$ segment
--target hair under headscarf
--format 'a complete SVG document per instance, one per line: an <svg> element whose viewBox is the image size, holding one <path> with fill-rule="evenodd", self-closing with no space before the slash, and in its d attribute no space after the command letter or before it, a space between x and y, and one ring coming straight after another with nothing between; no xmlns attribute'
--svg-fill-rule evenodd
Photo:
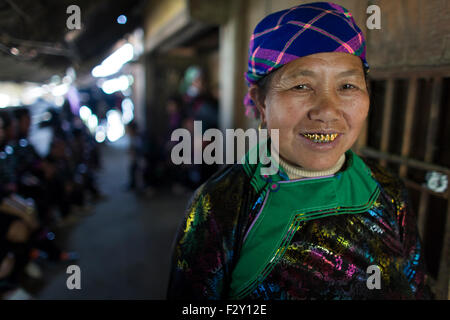
<svg viewBox="0 0 450 320"><path fill-rule="evenodd" d="M369 66L366 60L366 49L364 35L355 22L350 12L341 6L328 2L317 2L302 5L270 14L260 21L255 28L250 40L249 50L248 69L245 76L248 85L256 84L261 79L271 72L296 59L316 53L329 52L342 52L352 54L359 57L362 61L364 68L368 70ZM247 115L256 108L248 93L244 100Z"/></svg>

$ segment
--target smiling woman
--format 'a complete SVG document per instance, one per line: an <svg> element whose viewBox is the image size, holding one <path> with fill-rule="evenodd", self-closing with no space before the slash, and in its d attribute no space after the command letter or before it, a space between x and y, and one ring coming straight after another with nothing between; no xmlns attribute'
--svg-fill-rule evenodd
<svg viewBox="0 0 450 320"><path fill-rule="evenodd" d="M258 111L263 126L279 130L279 146L269 154L279 166L279 171L272 175L261 174L262 163L253 164L248 161L265 144L271 144L270 138L248 152L241 164L231 165L218 172L196 191L176 238L168 297L190 299L421 299L429 297L420 240L417 231L416 218L409 205L406 190L402 182L375 163L359 157L351 149L360 132L369 110L369 97L365 78L369 67L365 57L365 41L350 12L334 3L321 2L302 5L271 14L263 19L256 27L250 41L249 60L246 76L249 88L245 101L248 111ZM372 275L370 269L379 271Z"/></svg>
<svg viewBox="0 0 450 320"><path fill-rule="evenodd" d="M250 96L255 103L261 116L261 121L267 124L268 129L278 128L280 132L280 156L290 163L312 170L325 170L333 166L344 153L353 145L357 138L368 113L369 107L369 98L366 85L363 67L359 58L348 53L334 52L326 52L305 56L290 62L273 73L264 94L260 94L258 85L252 85L249 92Z"/></svg>

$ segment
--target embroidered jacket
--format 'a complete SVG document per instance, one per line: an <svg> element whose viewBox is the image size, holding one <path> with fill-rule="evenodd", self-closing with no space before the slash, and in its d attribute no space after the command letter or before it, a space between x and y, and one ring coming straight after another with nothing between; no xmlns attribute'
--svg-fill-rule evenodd
<svg viewBox="0 0 450 320"><path fill-rule="evenodd" d="M287 221L288 231L279 244L276 254L270 260L250 261L243 267L238 263L245 258L243 254L252 254L257 258L262 255L255 254L255 244L248 246L250 234L258 231L267 193L278 189L271 179L266 179L266 186L255 183L256 168L240 164L225 167L214 175L197 190L192 198L174 243L172 264L167 297L171 299L330 299L420 299L429 298L429 291L425 284L425 266L416 224L416 217L409 204L406 188L400 180L373 161L360 158L350 150L346 154L363 164L357 169L365 168L377 186L365 205L356 210L343 211L340 207L331 214L316 215L292 226L291 221ZM380 282L374 289L373 276L373 266L379 270ZM291 208L302 204L286 204L286 210ZM346 161L341 171L346 171L350 161ZM253 277L235 284L243 276ZM285 179L282 171L278 176Z"/></svg>

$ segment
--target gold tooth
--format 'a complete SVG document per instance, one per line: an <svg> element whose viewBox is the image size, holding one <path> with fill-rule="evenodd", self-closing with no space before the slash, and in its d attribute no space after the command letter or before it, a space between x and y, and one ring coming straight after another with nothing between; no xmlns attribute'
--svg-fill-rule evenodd
<svg viewBox="0 0 450 320"><path fill-rule="evenodd" d="M320 134L311 134L307 133L303 135L312 140L316 140L316 142L330 142L335 140L339 134L335 133L336 134L324 134L326 135Z"/></svg>

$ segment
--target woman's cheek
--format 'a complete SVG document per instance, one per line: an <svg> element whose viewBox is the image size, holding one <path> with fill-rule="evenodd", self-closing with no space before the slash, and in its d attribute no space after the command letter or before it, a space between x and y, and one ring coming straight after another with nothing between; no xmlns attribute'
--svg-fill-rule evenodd
<svg viewBox="0 0 450 320"><path fill-rule="evenodd" d="M280 129L280 132L285 131L290 128L295 126L295 118L290 108L286 108L286 106L280 106L280 107L277 111L277 112L272 113L270 117L267 119L270 119L270 126L273 128ZM269 121L268 124L269 126Z"/></svg>
<svg viewBox="0 0 450 320"><path fill-rule="evenodd" d="M279 129L283 123L283 120L285 112L284 108L282 103L280 103L277 101L272 100L267 106L267 124L268 128L277 129Z"/></svg>
<svg viewBox="0 0 450 320"><path fill-rule="evenodd" d="M267 122L272 124L271 128L287 129L296 127L299 122L300 122L304 112L300 106L306 103L297 97L292 97L292 93L288 90L280 91L272 91L271 97L267 101Z"/></svg>
<svg viewBox="0 0 450 320"><path fill-rule="evenodd" d="M367 118L369 110L369 99L365 97L357 97L354 100L352 107L350 110L350 114L347 115L347 118L350 119L354 126L358 126L359 122L362 125L366 118Z"/></svg>

